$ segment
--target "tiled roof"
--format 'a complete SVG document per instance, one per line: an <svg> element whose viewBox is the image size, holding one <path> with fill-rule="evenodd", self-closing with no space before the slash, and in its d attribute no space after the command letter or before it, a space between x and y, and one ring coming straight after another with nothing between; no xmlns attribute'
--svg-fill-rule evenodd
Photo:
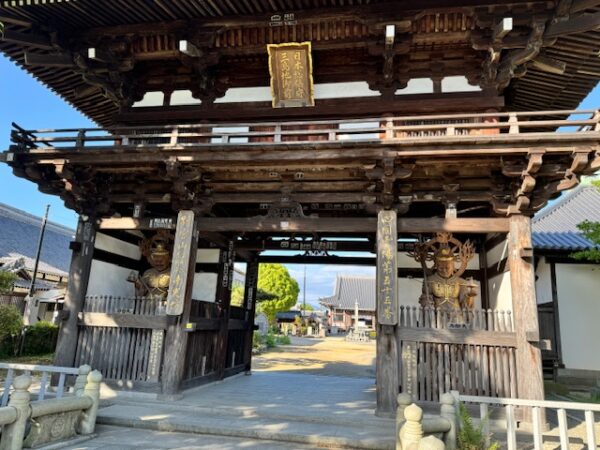
<svg viewBox="0 0 600 450"><path fill-rule="evenodd" d="M36 255L37 245L40 231L41 217L37 217L16 208L0 203L0 258L25 256L26 269L33 270L33 261ZM40 270L60 274L66 274L69 269L71 254L69 244L76 232L72 229L48 221L46 228L40 260Z"/></svg>
<svg viewBox="0 0 600 450"><path fill-rule="evenodd" d="M332 307L354 311L356 300L360 311L375 311L376 307L376 289L375 278L371 277L366 277L337 275L336 284L334 295L322 298L318 302L324 306Z"/></svg>
<svg viewBox="0 0 600 450"><path fill-rule="evenodd" d="M595 186L580 186L571 192L562 196L557 202L541 211L532 221L532 238L535 249L552 250L567 250L572 251L588 249L595 246L592 242L584 238L576 226L586 220L600 223L600 193Z"/></svg>

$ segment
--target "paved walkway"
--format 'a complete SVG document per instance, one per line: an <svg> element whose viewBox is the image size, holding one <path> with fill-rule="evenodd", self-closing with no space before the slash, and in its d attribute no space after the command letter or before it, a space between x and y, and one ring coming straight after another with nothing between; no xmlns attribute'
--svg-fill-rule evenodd
<svg viewBox="0 0 600 450"><path fill-rule="evenodd" d="M292 345L278 347L267 352L253 357L253 370L260 371L282 371L318 375L328 375L346 377L375 378L375 357L376 353L375 342L361 343L346 342L343 337L328 337L324 339L308 338L292 338Z"/></svg>

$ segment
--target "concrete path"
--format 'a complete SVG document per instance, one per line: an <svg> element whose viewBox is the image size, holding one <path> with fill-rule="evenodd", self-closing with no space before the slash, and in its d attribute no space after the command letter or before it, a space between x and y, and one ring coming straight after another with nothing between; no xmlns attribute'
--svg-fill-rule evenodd
<svg viewBox="0 0 600 450"><path fill-rule="evenodd" d="M188 391L183 399L175 402L139 401L128 399L118 399L116 403L100 409L98 419L99 423L160 431L183 432L253 439L260 439L322 447L339 448L394 449L394 420L374 417L375 389L372 379L308 375L287 373L257 372L250 376L239 376L216 384Z"/></svg>
<svg viewBox="0 0 600 450"><path fill-rule="evenodd" d="M328 337L324 339L310 338L292 338L292 345L274 348L265 353L253 357L253 370L260 371L283 371L316 375L324 375L348 377L369 378L375 378L375 358L376 352L375 341L366 343L346 342L343 337Z"/></svg>
<svg viewBox="0 0 600 450"><path fill-rule="evenodd" d="M282 442L205 435L197 435L186 433L164 432L160 431L138 430L129 428L101 425L97 427L98 437L72 445L68 444L60 448L67 450L160 450L166 449L179 450L234 450L238 449L249 450L297 450L312 449L316 447L292 443L287 444Z"/></svg>

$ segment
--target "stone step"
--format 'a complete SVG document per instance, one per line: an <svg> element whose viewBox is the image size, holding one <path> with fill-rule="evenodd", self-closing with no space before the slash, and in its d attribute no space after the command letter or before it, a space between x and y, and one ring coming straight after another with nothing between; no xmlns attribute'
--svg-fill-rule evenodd
<svg viewBox="0 0 600 450"><path fill-rule="evenodd" d="M257 439L310 445L319 448L385 449L395 449L393 421L385 421L385 427L377 423L372 423L353 417L346 421L340 420L336 423L314 420L299 420L300 415L266 414L262 411L255 414L227 414L224 410L192 407L180 405L171 405L119 403L100 409L97 423L143 429Z"/></svg>

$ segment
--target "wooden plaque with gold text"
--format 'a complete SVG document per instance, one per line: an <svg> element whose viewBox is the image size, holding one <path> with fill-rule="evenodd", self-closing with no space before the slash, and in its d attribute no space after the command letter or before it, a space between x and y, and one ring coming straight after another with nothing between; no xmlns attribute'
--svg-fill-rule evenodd
<svg viewBox="0 0 600 450"><path fill-rule="evenodd" d="M269 67L271 80L272 104L274 108L314 106L314 90L312 74L311 42L293 43L271 44L267 46L269 58Z"/></svg>

